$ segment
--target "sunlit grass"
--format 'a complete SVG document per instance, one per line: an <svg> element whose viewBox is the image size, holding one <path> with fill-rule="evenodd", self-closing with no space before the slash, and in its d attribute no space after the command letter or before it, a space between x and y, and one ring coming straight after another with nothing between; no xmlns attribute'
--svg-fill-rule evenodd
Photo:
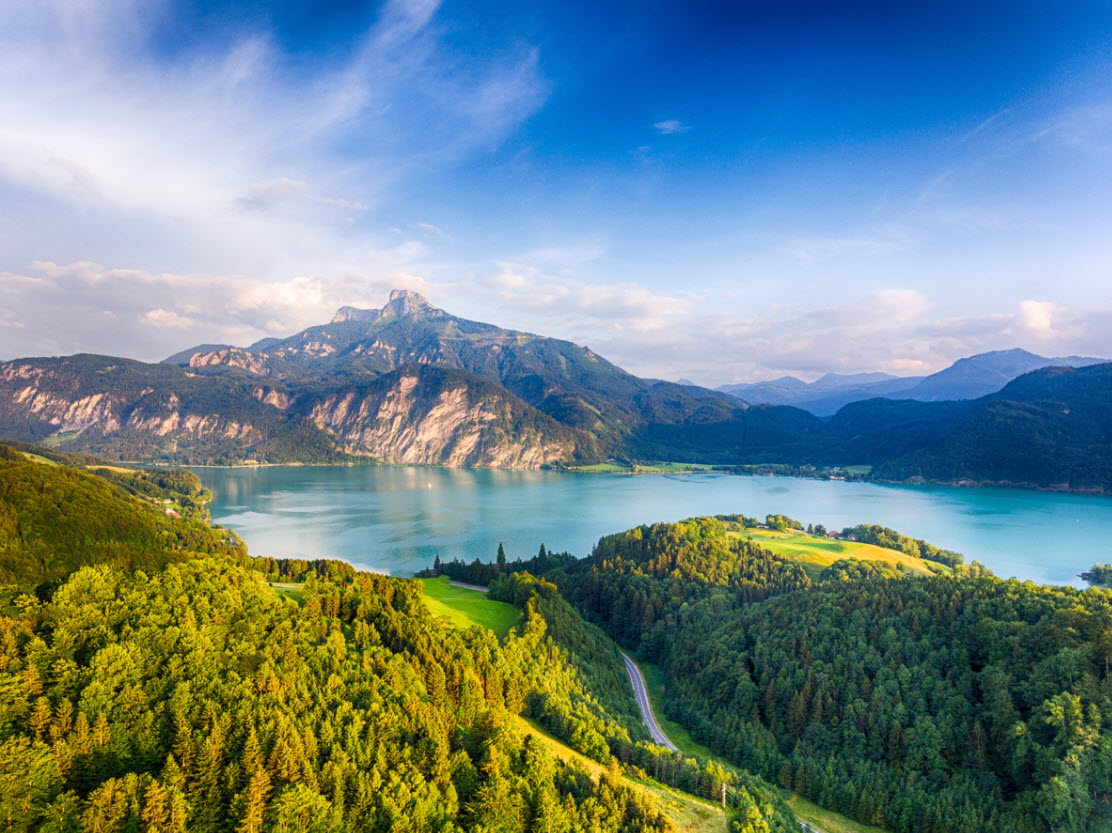
<svg viewBox="0 0 1112 833"><path fill-rule="evenodd" d="M423 587L423 602L434 615L446 618L456 627L463 629L476 625L492 630L500 637L504 637L520 618L520 611L512 605L488 599L485 593L451 585L447 576L441 576L434 579L419 579Z"/></svg>
<svg viewBox="0 0 1112 833"><path fill-rule="evenodd" d="M137 469L110 465L90 465L86 467L90 470L108 470L116 473L133 475L138 473Z"/></svg>
<svg viewBox="0 0 1112 833"><path fill-rule="evenodd" d="M827 833L888 833L882 828L858 823L839 814L827 810L796 794L792 794L787 800L789 805L800 819Z"/></svg>
<svg viewBox="0 0 1112 833"><path fill-rule="evenodd" d="M632 779L622 774L621 780L632 789L648 797L671 821L678 831L697 833L704 831L723 831L727 829L725 814L719 805L690 795L650 780ZM541 738L556 758L585 771L596 780L606 771L606 767L568 747L531 720L515 716L515 720L523 731Z"/></svg>
<svg viewBox="0 0 1112 833"><path fill-rule="evenodd" d="M790 558L800 563L813 579L817 578L823 569L842 559L855 559L879 563L894 569L902 568L909 573L927 575L949 571L943 565L929 564L921 559L898 551L865 543L816 537L802 532L780 532L775 530L747 528L743 531L734 531L732 535L753 540L775 554Z"/></svg>
<svg viewBox="0 0 1112 833"><path fill-rule="evenodd" d="M29 452L21 452L27 459L37 463L57 467L59 464L43 456Z"/></svg>

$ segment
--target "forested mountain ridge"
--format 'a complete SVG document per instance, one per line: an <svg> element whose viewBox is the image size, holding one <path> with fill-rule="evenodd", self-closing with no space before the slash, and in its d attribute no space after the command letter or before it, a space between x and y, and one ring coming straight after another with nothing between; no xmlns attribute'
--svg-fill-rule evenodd
<svg viewBox="0 0 1112 833"><path fill-rule="evenodd" d="M665 713L720 755L832 809L897 833L1099 833L1112 828L1112 590L1047 587L995 578L976 565L958 567L952 575L914 576L868 567L860 562L838 562L813 581L792 571L795 565L731 534L728 520L708 518L642 527L601 539L590 558L535 558L533 564L572 602L630 651L663 667L666 685ZM860 529L899 544L923 545L877 526ZM479 577L480 565L458 566Z"/></svg>
<svg viewBox="0 0 1112 833"><path fill-rule="evenodd" d="M1021 376L997 393L978 401L963 418L920 449L884 462L872 472L878 479L905 480L916 478L942 482L969 481L1105 492L1112 490L1112 363L1078 368L1048 368Z"/></svg>
<svg viewBox="0 0 1112 833"><path fill-rule="evenodd" d="M17 585L0 586L0 818L9 831L172 832L339 831L670 831L675 827L629 779L654 770L694 794L716 796L723 783L730 787L732 829L741 833L794 833L795 819L776 793L756 778L680 757L644 741L644 728L632 721L632 693L613 667L614 646L559 599L553 586L524 579L505 592L523 608L523 621L502 640L480 627L462 632L428 614L417 582L363 573L325 562L298 564L246 558L239 546L212 554L183 554L170 537L186 520L163 514L168 530L150 532L149 507L96 475L55 466L64 459L5 450L2 461L32 486L6 508L18 532L49 518L55 542L99 537L103 546L33 596ZM544 725L562 741L603 765L596 775L556 756L537 732L522 732L519 715ZM259 569L297 570L300 602L276 594ZM143 563L115 561L112 548L131 544L137 543L150 555ZM94 529L87 514L113 501L113 511ZM52 495L69 488L60 504Z"/></svg>
<svg viewBox="0 0 1112 833"><path fill-rule="evenodd" d="M107 471L104 476L63 466L33 462L16 449L0 444L0 584L15 585L28 592L46 593L83 565L107 564L136 569L157 569L170 562L186 560L200 553L218 553L242 557L245 551L234 535L208 527L203 514L192 519L179 517L201 494L200 482L192 472L178 470L115 476L116 481L130 480L131 495L111 482L114 474Z"/></svg>

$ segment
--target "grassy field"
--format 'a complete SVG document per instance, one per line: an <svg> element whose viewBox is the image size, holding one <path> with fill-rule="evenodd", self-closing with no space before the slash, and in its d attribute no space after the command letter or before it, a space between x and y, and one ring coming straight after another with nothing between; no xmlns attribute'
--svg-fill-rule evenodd
<svg viewBox="0 0 1112 833"><path fill-rule="evenodd" d="M788 803L799 818L827 833L887 833L882 828L862 824L851 820L839 814L828 811L797 795L793 794L788 799Z"/></svg>
<svg viewBox="0 0 1112 833"><path fill-rule="evenodd" d="M583 466L570 467L571 471L594 473L634 473L655 474L693 472L710 470L714 467L709 465L669 462L652 462L644 464L628 465L608 462Z"/></svg>
<svg viewBox="0 0 1112 833"><path fill-rule="evenodd" d="M909 573L926 575L949 571L944 565L930 564L920 559L898 551L860 542L842 541L812 536L802 532L781 532L769 529L748 528L730 533L736 536L754 540L773 553L798 561L812 579L816 579L822 570L841 559L854 559L877 562L896 569L902 568Z"/></svg>
<svg viewBox="0 0 1112 833"><path fill-rule="evenodd" d="M138 473L136 469L111 465L90 465L86 467L90 470L106 470L122 474L134 474Z"/></svg>
<svg viewBox="0 0 1112 833"><path fill-rule="evenodd" d="M677 829L686 833L701 833L705 831L727 831L726 816L719 805L670 788L651 780L641 781L622 776L622 780L632 789L649 797L658 808L670 819ZM522 731L540 737L556 758L584 770L597 780L605 770L603 766L566 746L532 721L515 716L514 720Z"/></svg>
<svg viewBox="0 0 1112 833"><path fill-rule="evenodd" d="M854 465L852 466L846 466L845 469L848 474L855 476L866 476L871 472L872 466L870 465Z"/></svg>
<svg viewBox="0 0 1112 833"><path fill-rule="evenodd" d="M300 605L304 605L304 600L302 590L303 585L295 583L268 582L268 584L275 593L281 596L292 599Z"/></svg>
<svg viewBox="0 0 1112 833"><path fill-rule="evenodd" d="M499 637L503 637L520 617L520 611L512 605L487 599L485 594L478 591L452 586L445 575L432 579L419 579L423 587L423 599L426 606L434 615L446 618L459 628L464 629L477 625L493 630Z"/></svg>
<svg viewBox="0 0 1112 833"><path fill-rule="evenodd" d="M43 456L29 452L20 452L28 459L34 462L57 467L59 464Z"/></svg>
<svg viewBox="0 0 1112 833"><path fill-rule="evenodd" d="M691 737L684 727L663 717L664 685L663 672L658 666L645 663L638 663L645 680L646 688L655 717L662 730L683 754L716 761L727 766L731 765ZM797 795L785 793L788 797L788 803L799 818L825 833L887 833L880 828L862 825L834 812L825 809Z"/></svg>
<svg viewBox="0 0 1112 833"><path fill-rule="evenodd" d="M41 445L45 446L49 448L54 448L71 439L79 435L80 432L57 432L46 437L41 440Z"/></svg>

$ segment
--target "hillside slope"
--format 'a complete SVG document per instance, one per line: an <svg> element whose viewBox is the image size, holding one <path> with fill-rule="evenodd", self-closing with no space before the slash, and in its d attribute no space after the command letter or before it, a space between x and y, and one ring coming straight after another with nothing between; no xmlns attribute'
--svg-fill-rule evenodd
<svg viewBox="0 0 1112 833"><path fill-rule="evenodd" d="M82 566L92 564L108 564L133 569L156 570L169 563L187 559L198 553L243 554L240 544L226 533L215 531L202 521L171 517L159 498L144 499L127 493L91 472L37 462L8 446L0 445L0 584L15 584L26 590L46 591ZM182 471L182 475L196 480L195 475ZM159 496L170 492L154 491Z"/></svg>
<svg viewBox="0 0 1112 833"><path fill-rule="evenodd" d="M660 805L678 821L723 818L703 804L644 782L650 768L690 795L731 789L732 813L774 833L792 833L797 822L772 789L758 779L674 756L627 732L621 715L635 708L628 688L614 687L599 645L610 642L561 602L539 598L553 585L521 586L522 621L500 638L480 627L461 632L425 611L419 583L337 568L334 563L233 559L226 552L158 561L155 554L188 525L87 474L6 449L0 455L13 487L4 491L5 553L14 541L34 539L56 557L70 541L103 547L65 565L57 586L29 597L20 585L0 585L0 815L8 829L184 832L392 830L467 831L597 830L601 833L667 833L677 829ZM255 568L300 570L297 601L279 595ZM120 546L148 552L151 560L121 562L114 554Z"/></svg>
<svg viewBox="0 0 1112 833"><path fill-rule="evenodd" d="M967 416L923 448L877 466L872 475L879 479L904 480L915 478L945 482L964 480L1068 489L1109 491L1112 487L1112 363L1078 368L1047 368L1019 377L999 392L979 401Z"/></svg>
<svg viewBox="0 0 1112 833"><path fill-rule="evenodd" d="M240 368L190 369L98 356L80 355L66 358L26 359L0 364L0 437L48 443L65 450L92 452L117 459L162 460L188 464L226 464L250 459L262 462L340 462L363 457L393 462L533 468L555 462L573 462L598 457L593 438L550 419L494 383L456 370L413 365L378 377L302 384L263 377Z"/></svg>

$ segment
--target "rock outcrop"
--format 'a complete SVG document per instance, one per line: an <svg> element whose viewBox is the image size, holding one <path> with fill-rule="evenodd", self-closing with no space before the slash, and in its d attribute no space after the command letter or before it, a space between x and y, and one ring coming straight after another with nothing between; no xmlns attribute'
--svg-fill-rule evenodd
<svg viewBox="0 0 1112 833"><path fill-rule="evenodd" d="M397 463L476 467L529 468L575 460L590 440L543 415L520 400L475 376L425 365L408 365L365 386L347 387L321 395L303 396L297 405L318 427L329 430L343 441L348 452L369 455Z"/></svg>

